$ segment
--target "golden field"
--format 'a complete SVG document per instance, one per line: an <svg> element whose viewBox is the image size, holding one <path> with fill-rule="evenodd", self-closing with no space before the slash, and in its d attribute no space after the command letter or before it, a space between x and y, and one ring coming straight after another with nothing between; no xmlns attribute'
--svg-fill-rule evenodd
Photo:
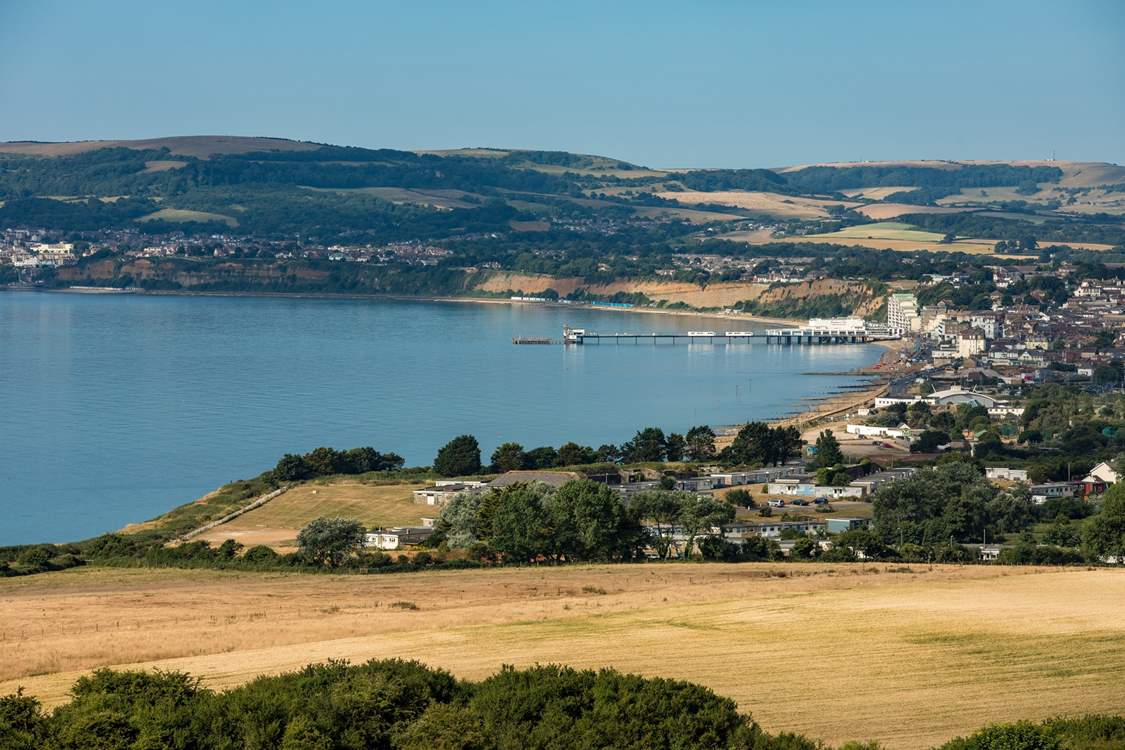
<svg viewBox="0 0 1125 750"><path fill-rule="evenodd" d="M717 204L790 218L811 219L824 218L828 216L828 207L833 206L855 207L860 204L855 202L794 196L766 192L737 190L721 191L700 191L686 190L680 191L656 192L657 196L684 204Z"/></svg>
<svg viewBox="0 0 1125 750"><path fill-rule="evenodd" d="M380 485L345 480L329 482L309 482L290 489L270 502L196 537L217 545L230 538L247 546L265 544L280 550L293 550L298 531L317 517L342 517L360 522L367 528L422 524L422 516L436 516L438 508L413 502L412 490L423 487L426 483Z"/></svg>
<svg viewBox="0 0 1125 750"><path fill-rule="evenodd" d="M217 689L328 658L409 657L477 679L504 664L565 663L581 667L610 665L629 672L693 680L734 698L769 730L798 730L828 741L876 738L890 748L923 748L990 722L1090 711L1122 712L1125 702L1119 687L1125 679L1125 570L791 564L650 564L452 571L365 576L227 573L215 571L83 569L0 581L0 694L22 685L52 705L65 700L69 684L85 670L105 665L187 670ZM392 607L394 602L414 602L417 611Z"/></svg>

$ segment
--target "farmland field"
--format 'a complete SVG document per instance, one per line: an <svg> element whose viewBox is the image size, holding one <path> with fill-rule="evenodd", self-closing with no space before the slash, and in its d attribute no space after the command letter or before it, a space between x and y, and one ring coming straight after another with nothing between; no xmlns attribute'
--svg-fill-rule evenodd
<svg viewBox="0 0 1125 750"><path fill-rule="evenodd" d="M503 665L560 662L582 667L609 665L632 672L693 680L734 698L770 731L799 730L835 743L851 739L878 739L891 749L923 748L990 722L1092 711L1125 711L1125 625L1119 613L1125 594L1125 571L1098 569L789 564L650 564L452 571L364 576L229 573L209 571L83 569L0 581L0 695L20 685L54 705L63 700L75 676L102 665L188 670L218 688L330 658L409 657L478 679ZM416 611L389 605L412 601Z"/></svg>
<svg viewBox="0 0 1125 750"><path fill-rule="evenodd" d="M425 484L370 485L352 481L337 481L330 483L306 483L292 489L266 504L198 537L217 544L227 539L233 539L245 545L265 544L281 549L292 547L300 529L319 516L342 517L358 521L368 528L402 525L420 525L422 515L435 516L437 508L414 503L411 492Z"/></svg>
<svg viewBox="0 0 1125 750"><path fill-rule="evenodd" d="M670 191L656 193L659 197L677 201L683 204L710 204L725 205L759 213L795 218L807 219L824 218L828 216L827 207L832 206L854 207L860 204L856 202L783 195L769 192L730 190L709 192L701 191Z"/></svg>
<svg viewBox="0 0 1125 750"><path fill-rule="evenodd" d="M174 208L164 208L136 219L142 222L154 220L162 220L172 222L221 222L233 227L238 225L238 221L233 217L221 214Z"/></svg>

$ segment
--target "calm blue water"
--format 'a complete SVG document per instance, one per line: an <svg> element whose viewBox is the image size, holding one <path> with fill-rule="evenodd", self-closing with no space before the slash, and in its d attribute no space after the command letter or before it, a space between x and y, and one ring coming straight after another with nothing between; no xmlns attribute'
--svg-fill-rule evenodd
<svg viewBox="0 0 1125 750"><path fill-rule="evenodd" d="M564 322L600 332L723 329L724 321L548 307L407 302L254 298L110 296L0 292L0 544L79 539L152 517L232 479L258 474L285 452L304 452L324 443L342 448L365 444L401 453L409 465L428 464L441 444L460 433L476 434L487 457L498 443L511 439L530 447L574 440L591 445L628 440L638 427L653 424L681 432L696 424L720 425L783 414L801 407L801 397L825 393L846 382L844 378L799 376L803 370L844 370L874 361L880 352L870 347L815 347L676 345L513 346L513 335L560 337Z"/></svg>

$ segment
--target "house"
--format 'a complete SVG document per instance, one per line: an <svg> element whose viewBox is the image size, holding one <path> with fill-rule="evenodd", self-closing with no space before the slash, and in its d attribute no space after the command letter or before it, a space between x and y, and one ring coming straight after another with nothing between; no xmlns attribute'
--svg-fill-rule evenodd
<svg viewBox="0 0 1125 750"><path fill-rule="evenodd" d="M992 545L984 544L980 546L978 554L979 559L983 561L996 561L999 557L1001 549L1001 545Z"/></svg>
<svg viewBox="0 0 1125 750"><path fill-rule="evenodd" d="M915 468L900 468L874 473L854 480L848 485L848 489L857 489L859 497L871 495L881 486L908 478L914 474Z"/></svg>
<svg viewBox="0 0 1125 750"><path fill-rule="evenodd" d="M846 427L846 433L855 435L861 437L880 437L900 439L909 437L912 433L911 428L905 424L900 424L897 428L858 424L848 424Z"/></svg>
<svg viewBox="0 0 1125 750"><path fill-rule="evenodd" d="M1101 462L1090 471L1084 482L1089 479L1097 480L1107 485L1112 485L1117 483L1121 478L1120 474L1107 462Z"/></svg>
<svg viewBox="0 0 1125 750"><path fill-rule="evenodd" d="M744 540L755 536L770 539L779 539L786 530L806 535L815 533L825 528L826 521L778 521L770 523L759 524L751 523L739 523L723 526L723 537L728 541L739 543Z"/></svg>
<svg viewBox="0 0 1125 750"><path fill-rule="evenodd" d="M706 476L702 477L690 477L676 480L676 489L689 492L697 492L710 491L718 486L712 476Z"/></svg>
<svg viewBox="0 0 1125 750"><path fill-rule="evenodd" d="M1030 490L1031 499L1033 503L1040 505L1051 499L1073 497L1082 493L1083 485L1079 482L1054 482L1031 485Z"/></svg>
<svg viewBox="0 0 1125 750"><path fill-rule="evenodd" d="M395 550L419 544L426 540L435 532L431 526L413 526L411 527L396 527L385 529L378 529L365 533L363 546L383 550Z"/></svg>
<svg viewBox="0 0 1125 750"><path fill-rule="evenodd" d="M484 487L487 482L470 480L464 481L441 480L431 486L412 491L414 503L435 506L441 506L447 503L460 492L478 490Z"/></svg>
<svg viewBox="0 0 1125 750"><path fill-rule="evenodd" d="M849 486L845 487L823 486L817 485L813 479L783 478L773 481L767 485L767 492L771 494L777 494L796 497L821 498L860 497L863 493L861 489ZM769 504L773 505L774 501L772 499Z"/></svg>
<svg viewBox="0 0 1125 750"><path fill-rule="evenodd" d="M489 487L501 487L519 483L542 483L556 488L573 481L580 480L584 478L580 473L568 471L513 470L505 473L490 482Z"/></svg>
<svg viewBox="0 0 1125 750"><path fill-rule="evenodd" d="M1018 469L1006 467L986 467L986 478L992 480L1017 481L1028 481L1028 477L1026 469Z"/></svg>

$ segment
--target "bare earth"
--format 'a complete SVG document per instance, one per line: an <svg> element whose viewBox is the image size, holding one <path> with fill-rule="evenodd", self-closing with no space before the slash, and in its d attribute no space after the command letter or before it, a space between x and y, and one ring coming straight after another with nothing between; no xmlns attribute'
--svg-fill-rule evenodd
<svg viewBox="0 0 1125 750"><path fill-rule="evenodd" d="M492 673L501 665L559 662L585 667L611 665L626 671L694 680L735 698L769 730L799 730L835 743L861 737L881 740L890 748L924 748L989 722L1076 712L1125 710L1125 621L1120 616L1125 594L1125 570L863 565L650 565L508 569L366 576L225 573L209 571L83 569L0 582L0 695L21 685L53 705L64 700L70 683L85 670L105 665L188 670L218 688L330 658L412 657L474 679ZM416 612L389 607L396 601L415 602Z"/></svg>

